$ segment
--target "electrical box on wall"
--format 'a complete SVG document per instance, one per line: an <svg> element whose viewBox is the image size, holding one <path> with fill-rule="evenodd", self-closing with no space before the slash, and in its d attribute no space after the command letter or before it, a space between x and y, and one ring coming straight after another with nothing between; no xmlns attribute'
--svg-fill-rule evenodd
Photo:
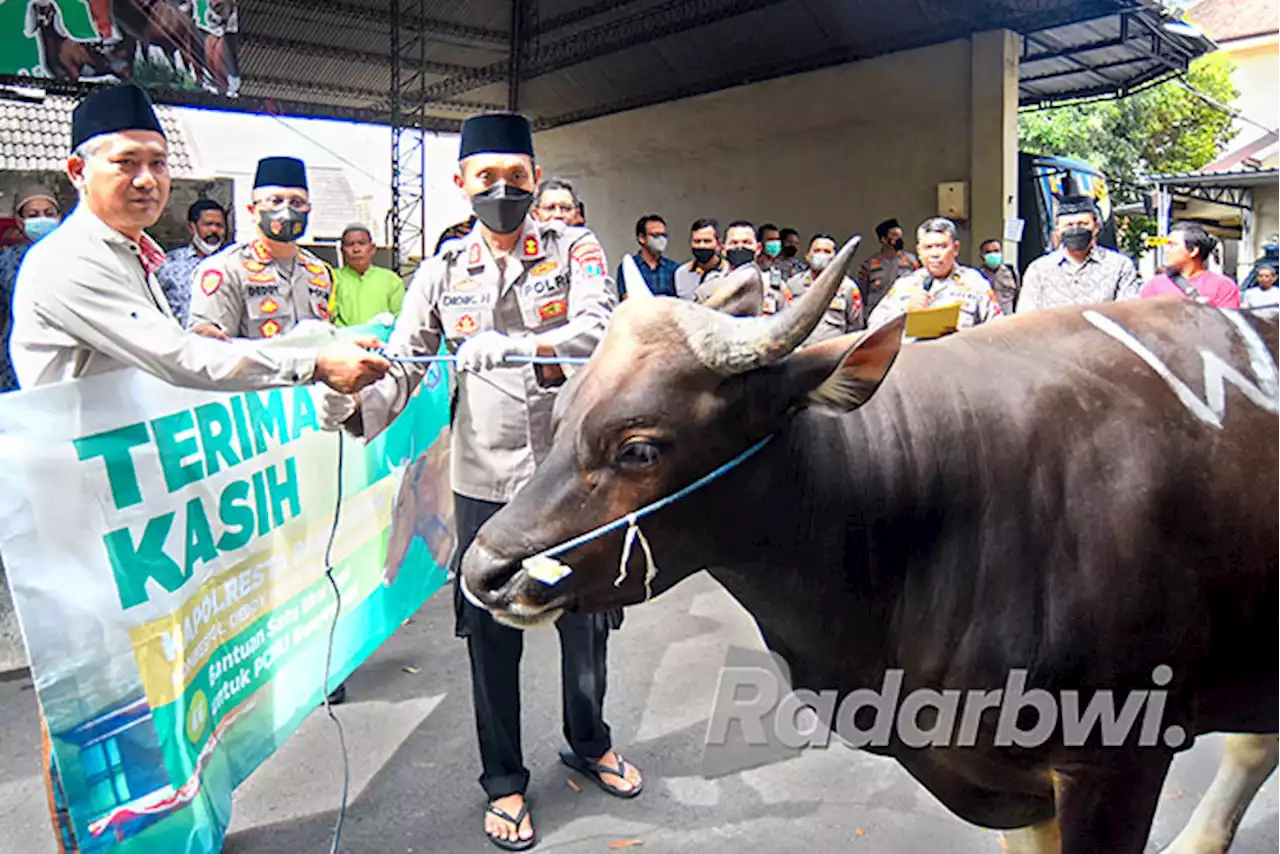
<svg viewBox="0 0 1280 854"><path fill-rule="evenodd" d="M967 220L967 182L945 182L938 184L938 215L954 220Z"/></svg>

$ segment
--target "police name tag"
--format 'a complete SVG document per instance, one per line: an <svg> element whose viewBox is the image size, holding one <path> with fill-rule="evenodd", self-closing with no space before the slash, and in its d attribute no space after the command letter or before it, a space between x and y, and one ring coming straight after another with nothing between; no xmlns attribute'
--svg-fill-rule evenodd
<svg viewBox="0 0 1280 854"><path fill-rule="evenodd" d="M471 309L490 308L494 303L494 293L486 291L478 293L454 293L446 292L439 297L439 304L442 309L461 308Z"/></svg>

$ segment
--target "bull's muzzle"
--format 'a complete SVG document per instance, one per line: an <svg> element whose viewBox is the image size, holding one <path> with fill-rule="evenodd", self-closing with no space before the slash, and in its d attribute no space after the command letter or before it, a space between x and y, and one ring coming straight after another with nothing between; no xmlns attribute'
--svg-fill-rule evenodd
<svg viewBox="0 0 1280 854"><path fill-rule="evenodd" d="M552 622L561 615L563 603L558 598L543 602L545 594L534 598L529 594L541 592L538 585L529 584L518 562L497 556L478 541L473 543L464 556L459 579L464 597L475 606L488 611L500 622L518 628L529 628Z"/></svg>

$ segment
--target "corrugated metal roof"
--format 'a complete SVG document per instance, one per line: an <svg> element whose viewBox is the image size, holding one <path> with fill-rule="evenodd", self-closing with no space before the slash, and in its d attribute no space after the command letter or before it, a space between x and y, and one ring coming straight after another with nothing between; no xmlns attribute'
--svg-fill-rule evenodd
<svg viewBox="0 0 1280 854"><path fill-rule="evenodd" d="M513 21L513 0L239 0L240 56L244 77L239 101L204 92L157 92L157 100L268 112L390 121L393 43L400 45L400 105L411 123L419 109L429 129L454 130L462 115L507 104L513 30L519 32L520 107L543 128L652 103L946 41L1004 27L1023 35L1021 103L1031 105L1126 91L1178 71L1212 44L1162 29L1168 14L1157 0L847 0L516 0L519 18Z"/></svg>
<svg viewBox="0 0 1280 854"><path fill-rule="evenodd" d="M71 115L76 103L76 99L55 95L46 96L42 102L6 99L0 91L0 169L26 171L47 170L62 171L70 148ZM169 142L170 173L177 178L196 177L195 163L181 123L172 107L158 105L156 111Z"/></svg>
<svg viewBox="0 0 1280 854"><path fill-rule="evenodd" d="M1268 185L1274 186L1280 175L1280 171L1274 168L1261 170L1257 169L1243 168L1214 172L1198 171L1149 176L1144 180L1145 184L1168 186L1172 185L1193 186L1237 187L1248 187Z"/></svg>

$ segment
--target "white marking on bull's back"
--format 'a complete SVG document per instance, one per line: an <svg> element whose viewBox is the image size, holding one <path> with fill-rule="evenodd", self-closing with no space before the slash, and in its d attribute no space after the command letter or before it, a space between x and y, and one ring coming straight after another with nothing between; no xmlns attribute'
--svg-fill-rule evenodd
<svg viewBox="0 0 1280 854"><path fill-rule="evenodd" d="M1273 414L1280 412L1280 374L1275 360L1258 332L1235 311L1219 310L1239 331L1249 354L1251 369L1257 379L1256 383L1247 378L1220 356L1203 347L1196 348L1204 366L1205 399L1203 400L1154 353L1117 322L1092 310L1085 310L1082 315L1089 323L1127 347L1152 368L1167 384L1186 408L1200 420L1218 429L1223 429L1226 405L1226 383L1232 384L1254 404Z"/></svg>

